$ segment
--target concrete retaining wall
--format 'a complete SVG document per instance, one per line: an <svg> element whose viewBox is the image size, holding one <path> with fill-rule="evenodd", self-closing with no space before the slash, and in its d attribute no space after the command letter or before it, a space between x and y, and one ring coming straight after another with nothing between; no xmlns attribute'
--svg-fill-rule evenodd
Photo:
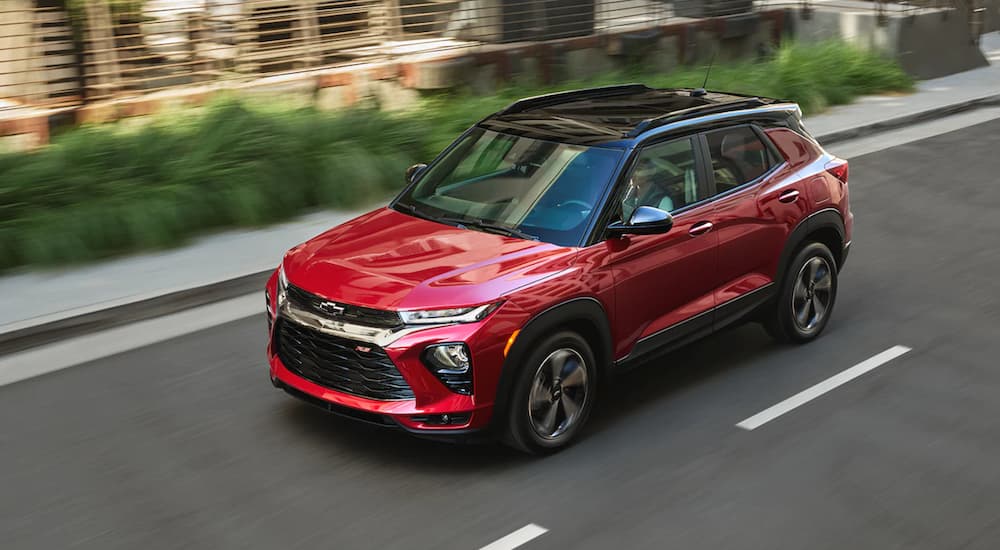
<svg viewBox="0 0 1000 550"><path fill-rule="evenodd" d="M1000 0L981 0L984 8L983 15L983 32L993 32L1000 31Z"/></svg>
<svg viewBox="0 0 1000 550"><path fill-rule="evenodd" d="M939 10L929 9L910 12L890 13L886 21L880 22L877 13L865 11L847 11L817 8L807 18L798 10L790 10L788 20L796 40L811 42L838 39L846 40L862 47L881 50L896 58L907 72L919 79L935 78L988 65L988 62L974 41L969 20L966 14L957 10ZM1000 0L989 0L999 4Z"/></svg>
<svg viewBox="0 0 1000 550"><path fill-rule="evenodd" d="M904 69L918 79L929 79L986 66L990 63L983 54L973 37L969 21L964 14L954 12L931 13L921 16L910 17L898 23L898 40L899 50L896 55Z"/></svg>

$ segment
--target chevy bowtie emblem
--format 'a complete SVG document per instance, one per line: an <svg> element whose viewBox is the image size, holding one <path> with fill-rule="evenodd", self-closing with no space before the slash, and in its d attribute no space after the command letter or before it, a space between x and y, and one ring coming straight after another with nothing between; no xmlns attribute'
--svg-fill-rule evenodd
<svg viewBox="0 0 1000 550"><path fill-rule="evenodd" d="M322 302L318 304L319 309L323 310L324 312L336 315L340 315L345 311L345 307L341 306L334 302Z"/></svg>

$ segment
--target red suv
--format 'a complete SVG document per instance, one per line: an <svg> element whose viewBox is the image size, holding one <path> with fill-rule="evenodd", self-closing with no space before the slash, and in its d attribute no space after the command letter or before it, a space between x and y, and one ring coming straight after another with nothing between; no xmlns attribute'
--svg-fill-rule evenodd
<svg viewBox="0 0 1000 550"><path fill-rule="evenodd" d="M333 412L423 435L457 437L489 430L513 446L535 454L559 449L576 438L594 407L603 378L739 320L758 320L780 341L805 342L817 337L828 323L836 296L838 274L849 251L852 223L848 202L848 163L825 152L802 128L798 105L777 100L694 89L651 89L638 84L559 93L521 100L471 127L429 165L416 165L407 172L408 186L388 205L328 231L289 251L267 285L270 377L275 387Z"/></svg>

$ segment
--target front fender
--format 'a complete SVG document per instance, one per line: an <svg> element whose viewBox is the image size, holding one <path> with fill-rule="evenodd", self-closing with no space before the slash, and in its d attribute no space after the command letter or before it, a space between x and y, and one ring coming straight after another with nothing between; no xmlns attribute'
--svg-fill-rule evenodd
<svg viewBox="0 0 1000 550"><path fill-rule="evenodd" d="M506 356L498 385L493 416L494 425L503 420L506 416L510 393L517 375L527 357L534 349L534 345L542 338L558 330L568 327L573 327L577 330L583 329L590 333L582 335L590 342L598 362L598 369L602 376L606 374L611 363L612 345L611 329L606 310L599 300L593 297L586 296L574 298L550 307L531 318L521 329L514 343Z"/></svg>

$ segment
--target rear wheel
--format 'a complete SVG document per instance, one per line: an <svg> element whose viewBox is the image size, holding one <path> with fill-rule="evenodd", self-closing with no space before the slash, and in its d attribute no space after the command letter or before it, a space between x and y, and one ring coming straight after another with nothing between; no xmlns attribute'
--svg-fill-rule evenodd
<svg viewBox="0 0 1000 550"><path fill-rule="evenodd" d="M506 441L516 448L532 454L550 453L565 447L573 441L587 420L595 402L597 381L596 362L592 351L586 341L575 332L563 331L542 340L529 355L517 376L508 412Z"/></svg>
<svg viewBox="0 0 1000 550"><path fill-rule="evenodd" d="M812 242L802 248L789 265L788 270L783 278L773 309L765 320L765 327L770 335L780 341L802 343L810 341L819 336L829 321L836 298L838 281L836 263L829 249L821 243Z"/></svg>

